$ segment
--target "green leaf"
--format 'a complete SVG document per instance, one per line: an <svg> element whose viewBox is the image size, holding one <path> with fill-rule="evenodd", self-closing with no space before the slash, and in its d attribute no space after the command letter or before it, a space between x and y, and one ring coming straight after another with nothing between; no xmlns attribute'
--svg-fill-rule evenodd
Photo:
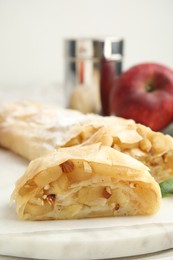
<svg viewBox="0 0 173 260"><path fill-rule="evenodd" d="M162 197L169 196L169 195L173 195L173 179L169 179L165 181L164 181L159 184L160 186Z"/></svg>

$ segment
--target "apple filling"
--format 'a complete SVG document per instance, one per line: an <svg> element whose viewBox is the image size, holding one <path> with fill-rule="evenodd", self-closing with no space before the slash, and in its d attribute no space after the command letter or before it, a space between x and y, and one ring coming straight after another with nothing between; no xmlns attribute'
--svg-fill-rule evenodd
<svg viewBox="0 0 173 260"><path fill-rule="evenodd" d="M92 126L88 125L90 126L85 126L85 128L77 135L72 138L66 143L61 147L70 147L76 145L78 145L84 142L93 135L96 131L96 129Z"/></svg>
<svg viewBox="0 0 173 260"><path fill-rule="evenodd" d="M142 137L140 141L130 143L124 142L119 139L120 138L115 137L112 146L113 148L125 153L140 161L150 168L150 171L152 175L158 183L168 179L173 178L173 142L171 137L158 132L154 132L140 125L139 125L136 130Z"/></svg>
<svg viewBox="0 0 173 260"><path fill-rule="evenodd" d="M116 175L112 172L115 170L113 166L105 166L99 163L90 162L79 160L68 160L58 166L50 168L47 172L43 171L37 174L32 180L28 180L25 184L19 191L20 198L19 205L20 205L25 201L22 207L19 207L19 215L22 215L22 219L38 220L51 219L71 219L88 217L135 215L152 214L150 205L151 201L155 200L156 195L150 186L150 183L143 183L140 181L127 180L119 177L122 169L117 169Z"/></svg>

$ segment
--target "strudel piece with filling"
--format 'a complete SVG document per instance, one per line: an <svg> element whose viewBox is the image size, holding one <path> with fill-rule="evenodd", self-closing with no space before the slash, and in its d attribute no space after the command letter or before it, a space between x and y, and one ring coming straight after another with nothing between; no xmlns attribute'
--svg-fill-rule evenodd
<svg viewBox="0 0 173 260"><path fill-rule="evenodd" d="M147 167L133 158L107 146L102 146L98 143L81 147L61 148L51 152L47 155L34 160L30 163L25 173L17 182L12 197L15 200L17 213L20 218L26 220L73 219L97 217L144 215L154 214L159 210L161 197L159 185L150 174Z"/></svg>

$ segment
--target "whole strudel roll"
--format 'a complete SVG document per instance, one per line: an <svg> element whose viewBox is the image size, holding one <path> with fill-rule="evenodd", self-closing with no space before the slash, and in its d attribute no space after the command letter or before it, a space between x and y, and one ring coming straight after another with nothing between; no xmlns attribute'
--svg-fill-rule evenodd
<svg viewBox="0 0 173 260"><path fill-rule="evenodd" d="M44 156L34 160L30 163L25 173L17 182L12 197L15 200L17 213L20 219L28 220L71 219L98 217L119 216L146 215L156 213L160 206L161 195L159 185L150 174L147 167L133 158L107 146L103 146L99 143L81 147L61 148L53 151Z"/></svg>

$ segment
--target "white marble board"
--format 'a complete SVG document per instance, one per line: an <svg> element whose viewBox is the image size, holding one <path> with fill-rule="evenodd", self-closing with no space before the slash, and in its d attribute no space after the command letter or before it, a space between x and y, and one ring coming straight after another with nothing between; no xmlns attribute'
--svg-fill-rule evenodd
<svg viewBox="0 0 173 260"><path fill-rule="evenodd" d="M14 204L11 208L9 205L10 196L13 190L15 181L23 174L27 166L28 162L13 154L5 150L0 150L0 188L1 192L0 213L0 255L4 255L42 259L105 259L137 255L151 253L171 248L173 248L173 221L172 217L173 211L173 198L167 198L163 199L160 211L155 215L147 217L131 217L103 218L66 221L47 221L43 222L39 221L35 222L23 221L18 220L15 213L15 209Z"/></svg>

